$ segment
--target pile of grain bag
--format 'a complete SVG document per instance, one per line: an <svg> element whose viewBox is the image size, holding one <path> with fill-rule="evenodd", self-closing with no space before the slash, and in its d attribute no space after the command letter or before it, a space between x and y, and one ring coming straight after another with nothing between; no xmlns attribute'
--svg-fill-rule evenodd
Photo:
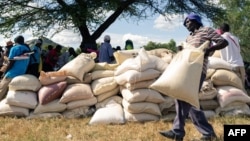
<svg viewBox="0 0 250 141"><path fill-rule="evenodd" d="M29 111L35 109L38 103L37 97L37 93L40 88L41 88L41 84L40 82L35 76L26 74L27 75L24 75L13 78L9 85L9 89L5 98L1 100L0 105L0 115L5 116L21 117L25 117L29 116Z"/></svg>
<svg viewBox="0 0 250 141"><path fill-rule="evenodd" d="M250 98L245 89L239 76L233 71L232 72L232 67L230 64L218 57L209 57L209 63L208 65L209 69L213 69L213 71L211 71L210 75L207 79L211 81L217 91L217 96L213 99L217 100L217 101L219 105L215 110L216 115L223 116L238 116L236 115L250 116L250 110L248 105L250 104Z"/></svg>
<svg viewBox="0 0 250 141"><path fill-rule="evenodd" d="M0 116L26 117L30 119L35 118L61 117L68 118L82 118L92 116L89 122L90 125L103 124L123 124L127 122L140 122L161 120L172 121L176 115L174 99L178 99L183 100L204 111L207 118L221 116L232 116L245 115L250 116L250 111L249 106L250 102L250 98L247 94L240 79L232 70L232 66L217 56L209 57L207 76L199 93L198 87L203 61L203 54L202 49L209 44L206 43L197 49L189 47L176 54L166 49L158 49L147 51L143 49L123 51L118 51L114 53L116 64L98 63L93 62L97 54L93 53L89 54L82 53L74 59L63 66L60 70L53 72L41 72L39 78L26 74L14 78L9 85L9 90L6 96L0 103Z"/></svg>
<svg viewBox="0 0 250 141"><path fill-rule="evenodd" d="M161 75L154 83L149 87L158 91L167 96L185 101L198 108L200 108L204 111L207 118L221 116L236 116L240 115L249 116L249 103L250 105L249 98L250 98L244 89L242 82L238 76L232 70L232 66L228 63L220 58L216 56L209 57L207 75L206 79L203 84L200 93L197 88L200 77L203 60L201 56L203 50L193 50L190 46L182 51L176 54L169 65L166 69ZM166 97L168 98L168 102L164 104L166 108L162 112L162 119L170 121L174 119L175 114L175 110L172 98ZM204 44L200 47L205 47L206 44ZM190 66L190 70L184 70L189 68Z"/></svg>
<svg viewBox="0 0 250 141"><path fill-rule="evenodd" d="M120 87L120 91L123 97L122 104L124 111L126 121L140 121L138 122L147 121L158 120L161 116L161 112L159 107L159 103L165 102L163 96L158 92L149 88L149 85L153 83L160 75L164 71L168 64L158 57L157 56L148 54L144 49L141 49L136 57L126 59L122 64L118 66L115 70L114 76L116 81Z"/></svg>
<svg viewBox="0 0 250 141"><path fill-rule="evenodd" d="M114 78L114 69L118 66L117 64L97 63L96 62L96 66L92 71L92 80L91 87L93 91L94 96L98 99L96 105L95 103L96 111L93 115L89 123L90 125L103 124L124 124L125 122L122 105L121 104L121 96L119 96L120 92L119 90L119 86L116 82Z"/></svg>
<svg viewBox="0 0 250 141"><path fill-rule="evenodd" d="M96 104L97 100L94 96L90 85L91 81L87 81L87 78L90 78L89 72L95 67L94 57L95 58L97 54L88 54L82 53L62 67L60 70L53 72L41 72L39 79L31 75L23 75L13 78L9 85L9 89L7 95L1 102L2 106L0 106L0 115L15 116L20 116L29 118L50 117L76 117L85 116L89 111L89 107L90 107Z"/></svg>

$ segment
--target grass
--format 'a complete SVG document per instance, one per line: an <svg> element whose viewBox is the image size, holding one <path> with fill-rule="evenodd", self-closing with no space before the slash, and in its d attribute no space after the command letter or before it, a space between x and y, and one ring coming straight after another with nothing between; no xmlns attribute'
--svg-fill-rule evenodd
<svg viewBox="0 0 250 141"><path fill-rule="evenodd" d="M167 139L159 135L158 131L171 129L172 125L172 122L156 121L142 123L136 122L128 122L122 125L87 125L91 118L71 119L58 118L42 119L32 119L5 117L0 117L0 140L3 141L166 141ZM223 124L249 124L250 117L220 117L218 118L209 119L209 121L213 126L219 139L219 140L223 140ZM190 120L187 120L185 128L186 130L186 135L184 139L185 141L189 141L193 139L198 139L202 136L196 129Z"/></svg>

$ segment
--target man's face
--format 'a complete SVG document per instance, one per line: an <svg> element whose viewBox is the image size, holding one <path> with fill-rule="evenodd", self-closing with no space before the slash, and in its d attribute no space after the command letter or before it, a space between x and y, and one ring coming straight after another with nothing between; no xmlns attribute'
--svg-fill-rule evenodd
<svg viewBox="0 0 250 141"><path fill-rule="evenodd" d="M195 28L196 28L196 24L195 21L188 19L187 19L185 23L186 25L186 27L189 31L194 32Z"/></svg>

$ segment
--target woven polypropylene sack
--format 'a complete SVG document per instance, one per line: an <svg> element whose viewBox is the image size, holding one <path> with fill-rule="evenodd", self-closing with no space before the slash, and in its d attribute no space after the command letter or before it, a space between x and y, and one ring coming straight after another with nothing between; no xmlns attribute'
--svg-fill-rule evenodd
<svg viewBox="0 0 250 141"><path fill-rule="evenodd" d="M84 74L88 73L89 72L95 67L95 63L94 61L95 57L95 53L89 54L81 53L75 58L63 66L59 71L65 71L67 76L72 76L80 80L81 81L83 81Z"/></svg>
<svg viewBox="0 0 250 141"><path fill-rule="evenodd" d="M204 48L208 46L209 42L206 42L198 48L187 48L176 54L176 55L172 60L169 65L159 78L152 84L151 83L150 88L154 89L160 92L165 95L184 101L198 108L200 108L199 103L198 92L203 63L204 58L204 54L203 49Z"/></svg>

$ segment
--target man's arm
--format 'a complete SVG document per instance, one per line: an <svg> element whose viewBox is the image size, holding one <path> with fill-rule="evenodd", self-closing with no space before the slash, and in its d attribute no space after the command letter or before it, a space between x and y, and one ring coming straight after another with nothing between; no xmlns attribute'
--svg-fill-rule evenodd
<svg viewBox="0 0 250 141"><path fill-rule="evenodd" d="M219 50L224 48L228 45L228 41L225 39L221 40L220 39L217 43L210 47L213 48L215 50Z"/></svg>
<svg viewBox="0 0 250 141"><path fill-rule="evenodd" d="M13 65L15 62L15 60L9 60L9 62L7 66L7 68L5 72L6 72L11 69Z"/></svg>
<svg viewBox="0 0 250 141"><path fill-rule="evenodd" d="M219 50L224 48L228 45L228 41L222 37L222 36L217 33L216 32L214 29L210 28L208 30L208 40L212 41L213 42L215 43L210 47L204 50L205 54L205 55L209 55L210 53L216 51L214 50Z"/></svg>

